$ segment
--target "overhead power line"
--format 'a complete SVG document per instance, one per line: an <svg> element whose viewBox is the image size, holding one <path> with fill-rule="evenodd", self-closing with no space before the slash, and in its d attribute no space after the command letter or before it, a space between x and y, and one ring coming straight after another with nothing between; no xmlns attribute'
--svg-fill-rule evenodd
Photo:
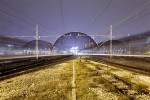
<svg viewBox="0 0 150 100"><path fill-rule="evenodd" d="M105 6L102 10L98 15L99 16L94 17L96 18L92 20L92 22L89 27L88 30L90 30L97 21L99 19L100 19L103 14L110 5L112 2L112 0L110 0Z"/></svg>
<svg viewBox="0 0 150 100"><path fill-rule="evenodd" d="M19 25L13 21L11 20L6 19L6 17L4 18L3 16L3 20L4 20L10 23L11 24L23 29L25 29L22 31L26 32L24 31L28 32L32 32L34 31L30 30L27 28L20 25ZM20 19L17 19L13 16L9 14L8 13L1 10L0 11L0 12L18 21ZM34 27L30 28L33 29L33 28Z"/></svg>
<svg viewBox="0 0 150 100"><path fill-rule="evenodd" d="M64 16L63 5L63 1L61 0L59 0L60 13L61 20L62 24L63 31L65 31L65 29Z"/></svg>
<svg viewBox="0 0 150 100"><path fill-rule="evenodd" d="M24 20L20 19L13 15L5 11L1 10L0 11L0 12L14 19L18 21L22 21L25 25L25 23L31 26L33 25L29 23Z"/></svg>
<svg viewBox="0 0 150 100"><path fill-rule="evenodd" d="M103 10L99 13L99 15L94 18L96 19L94 19L92 24L96 24L94 23L97 22L97 21L103 14L110 5L112 2L112 0L110 0L106 5Z"/></svg>
<svg viewBox="0 0 150 100"><path fill-rule="evenodd" d="M150 7L148 5L150 2L148 1L149 2L145 4L137 10L127 17L120 21L116 24L115 23L114 28L118 27L120 25L125 23L126 22L127 22L133 18L137 15L143 12Z"/></svg>
<svg viewBox="0 0 150 100"><path fill-rule="evenodd" d="M150 8L149 3L150 5L150 1L148 1L136 10L133 12L128 16L121 20L117 23L113 25L113 30L117 28L118 27L119 27L127 22L131 23L129 21L135 17L136 16L140 14L149 8ZM108 26L104 28L103 29L103 30L108 32L109 26ZM139 19L138 17L136 20ZM144 16L146 16L145 14ZM147 15L148 15L148 14L147 13ZM102 32L102 31L101 30L101 32Z"/></svg>
<svg viewBox="0 0 150 100"><path fill-rule="evenodd" d="M42 24L43 24L36 21L35 19L33 19L25 14L19 10L11 6L12 6L3 1L0 1L2 4L10 8L10 9L14 10L16 12L19 14L25 17L26 18L31 21L30 22L32 22L32 23L29 23L29 22L23 21L24 22L27 23L28 25L31 25L31 26L35 27L36 24L39 24L40 26L46 30L50 31L51 32L59 33ZM19 19L20 20L22 21L22 19ZM15 16L12 16L16 18ZM46 32L47 33L46 31L44 33ZM18 18L17 19L18 19Z"/></svg>

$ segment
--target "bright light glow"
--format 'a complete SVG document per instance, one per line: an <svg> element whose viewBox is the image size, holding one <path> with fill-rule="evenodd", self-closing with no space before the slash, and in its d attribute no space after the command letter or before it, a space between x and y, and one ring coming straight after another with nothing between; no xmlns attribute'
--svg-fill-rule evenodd
<svg viewBox="0 0 150 100"><path fill-rule="evenodd" d="M6 45L9 47L13 47L14 46L10 44Z"/></svg>
<svg viewBox="0 0 150 100"><path fill-rule="evenodd" d="M79 50L79 48L77 47L72 47L70 50L71 53L76 54L77 54L77 53Z"/></svg>

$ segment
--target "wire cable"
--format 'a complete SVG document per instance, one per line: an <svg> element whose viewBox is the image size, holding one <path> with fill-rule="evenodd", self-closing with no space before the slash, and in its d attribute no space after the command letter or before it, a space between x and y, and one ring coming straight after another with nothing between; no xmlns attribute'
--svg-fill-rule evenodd
<svg viewBox="0 0 150 100"><path fill-rule="evenodd" d="M64 16L63 5L63 1L61 0L59 0L60 13L61 20L62 24L63 31L65 31L65 29Z"/></svg>
<svg viewBox="0 0 150 100"><path fill-rule="evenodd" d="M88 29L89 29L89 32L90 30L97 21L99 19L100 19L103 14L110 5L112 2L112 0L110 0L105 6L102 10L98 15L98 16L95 17L95 18L90 25Z"/></svg>
<svg viewBox="0 0 150 100"><path fill-rule="evenodd" d="M51 30L47 27L41 23L40 23L37 21L28 16L22 12L20 10L16 9L10 5L3 1L0 1L2 4L8 7L13 10L19 14L20 14L29 20L31 20L29 21L33 23L32 24L30 23L26 23L34 27L36 26L34 25L38 23L43 29L44 27L44 29L49 31L49 29L51 33L52 32L59 33L55 31L51 29ZM47 33L45 30L44 34L46 32ZM26 22L25 20L24 22Z"/></svg>
<svg viewBox="0 0 150 100"><path fill-rule="evenodd" d="M143 12L150 7L150 5L149 7L150 1L148 0L148 1L136 10L128 16L123 19L117 23L113 25L113 30L117 28L118 27L119 27L125 23L132 19L137 15ZM103 28L103 32L104 30L107 34L109 27L108 25L107 27ZM102 31L101 30L101 32L102 32Z"/></svg>

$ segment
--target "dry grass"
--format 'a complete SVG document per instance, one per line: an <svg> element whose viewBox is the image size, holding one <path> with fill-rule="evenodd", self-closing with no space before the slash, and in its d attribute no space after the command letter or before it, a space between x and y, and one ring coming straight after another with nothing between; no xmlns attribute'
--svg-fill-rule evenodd
<svg viewBox="0 0 150 100"><path fill-rule="evenodd" d="M94 79L92 80L98 84L103 84L106 89L111 92L115 92L116 93L118 91L115 86L110 84L108 81L101 77L95 77L97 78L92 78Z"/></svg>
<svg viewBox="0 0 150 100"><path fill-rule="evenodd" d="M93 92L89 89L92 88L92 81L91 81L92 79L91 74L93 77L93 70L88 69L82 62L79 62L75 65L76 69L76 80L77 90L76 88L77 92L77 99L80 100L98 100L97 95L93 93ZM94 84L93 86L95 86Z"/></svg>
<svg viewBox="0 0 150 100"><path fill-rule="evenodd" d="M134 90L138 91L140 93L146 91L148 88L149 87L143 84L132 84L131 88Z"/></svg>
<svg viewBox="0 0 150 100"><path fill-rule="evenodd" d="M71 100L71 92L72 88L71 86L72 74L72 70L71 63L69 62L65 63L64 63L53 66L50 66L46 69L41 70L27 74L12 78L1 82L0 85L1 88L0 93L0 100L10 99L11 100L25 100L23 99L30 100Z"/></svg>

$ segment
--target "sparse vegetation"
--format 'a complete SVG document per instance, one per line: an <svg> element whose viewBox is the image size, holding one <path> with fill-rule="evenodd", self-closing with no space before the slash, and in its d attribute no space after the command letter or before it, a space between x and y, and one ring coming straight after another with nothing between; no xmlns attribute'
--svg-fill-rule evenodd
<svg viewBox="0 0 150 100"><path fill-rule="evenodd" d="M129 72L125 73L125 76L123 76L123 71L117 68L103 65L96 63L88 61L88 60L84 62L83 58L81 62L79 58L78 60L75 60L76 86L77 100L111 100L109 99L116 100L133 100L136 98L134 95L135 92L138 96L137 98L150 98L146 95L148 89L148 85L139 83L134 81L133 82L135 76L136 77L137 77L138 73L136 74L132 73L134 72ZM71 100L72 94L72 65L72 61L70 62L65 62L61 64L58 64L52 67L53 66L47 67L49 68L38 70L40 71L33 72L9 79L0 83L1 92L0 97L0 99L9 99L16 100L20 99L33 100L37 99L44 100ZM118 88L118 86L123 86L125 84L130 87L124 88L131 90L130 93L124 92L120 92L122 88ZM123 85L117 84L112 84L116 82L121 82L124 84ZM144 93L145 97L142 94ZM115 72L117 73L112 73ZM150 99L145 99L148 100Z"/></svg>
<svg viewBox="0 0 150 100"><path fill-rule="evenodd" d="M89 73L88 76L91 77L99 76L100 75L97 71L93 71Z"/></svg>
<svg viewBox="0 0 150 100"><path fill-rule="evenodd" d="M94 73L94 71L87 68L82 62L78 62L76 65L76 78L77 92L77 99L80 100L98 100L97 95L92 92L89 88L91 88L95 86L96 86L96 85L92 83L92 77L90 77L94 75L95 76L93 73Z"/></svg>
<svg viewBox="0 0 150 100"><path fill-rule="evenodd" d="M64 63L56 65L57 66L51 66L46 69L43 69L38 71L12 78L12 79L7 80L0 83L1 89L4 92L1 92L0 97L1 100L6 99L16 100L20 99L33 100L39 99L37 100L71 100L72 84L71 85L72 77L72 69L71 64L73 63L68 62L64 62ZM7 81L12 81L8 83L7 82Z"/></svg>
<svg viewBox="0 0 150 100"><path fill-rule="evenodd" d="M105 84L105 87L111 92L117 92L117 90L114 85L109 84Z"/></svg>
<svg viewBox="0 0 150 100"><path fill-rule="evenodd" d="M93 78L93 81L97 83L98 84L103 84L104 85L107 90L108 88L108 91L113 92L117 92L117 90L115 86L110 84L108 81L101 77L95 77L97 78Z"/></svg>
<svg viewBox="0 0 150 100"><path fill-rule="evenodd" d="M107 82L104 78L100 77L95 77L97 78L93 78L93 81L99 84L103 84Z"/></svg>
<svg viewBox="0 0 150 100"><path fill-rule="evenodd" d="M131 78L122 77L118 77L118 79L120 79L124 82L130 85L132 87L130 88L140 93L145 92L143 93L148 93L149 91L148 90L148 86L144 84L138 83L132 83L130 79Z"/></svg>
<svg viewBox="0 0 150 100"><path fill-rule="evenodd" d="M149 91L150 93L149 89L150 89L149 85L150 87L149 82L149 76L143 75L139 73L132 71L130 71L122 69L122 67L118 67L111 65L113 66L108 66L104 67L102 63L102 67L101 64L97 64L97 61L96 63L94 62L90 62L88 63L96 67L98 67L96 66L100 67L100 69L105 71L105 72L109 74L116 79L116 80L121 81L130 88L129 91L130 91L128 95L128 91L127 93L122 93L122 94L126 95L122 97L121 95L121 98L124 98L126 100L132 100L139 96L142 98L149 98L150 100ZM108 82L104 83L106 82L102 79L100 79L102 84L105 84L105 86L108 90L114 92L112 91L116 91L115 87L114 85L110 85L106 83ZM137 96L134 95L134 94L139 95ZM130 93L133 94L133 95L130 95Z"/></svg>
<svg viewBox="0 0 150 100"><path fill-rule="evenodd" d="M132 90L133 89L139 92L142 92L147 90L148 86L147 86L143 84L132 84L131 88L132 86Z"/></svg>

